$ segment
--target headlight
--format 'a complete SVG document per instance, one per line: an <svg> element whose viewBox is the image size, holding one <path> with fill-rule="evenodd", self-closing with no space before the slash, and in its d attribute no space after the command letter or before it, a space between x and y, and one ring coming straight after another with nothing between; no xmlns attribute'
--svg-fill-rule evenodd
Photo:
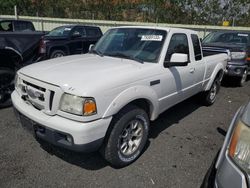
<svg viewBox="0 0 250 188"><path fill-rule="evenodd" d="M230 145L229 152L229 154L236 163L237 164L243 169L244 169L246 173L250 174L250 128L246 125L243 122L239 121L234 131Z"/></svg>
<svg viewBox="0 0 250 188"><path fill-rule="evenodd" d="M246 56L246 52L231 52L231 59L244 59Z"/></svg>
<svg viewBox="0 0 250 188"><path fill-rule="evenodd" d="M61 110L72 114L88 116L96 114L97 112L96 104L94 99L92 98L86 98L73 95L69 94L63 94L63 95L60 102L60 108Z"/></svg>
<svg viewBox="0 0 250 188"><path fill-rule="evenodd" d="M14 80L14 85L16 89L18 86L18 74L16 73Z"/></svg>

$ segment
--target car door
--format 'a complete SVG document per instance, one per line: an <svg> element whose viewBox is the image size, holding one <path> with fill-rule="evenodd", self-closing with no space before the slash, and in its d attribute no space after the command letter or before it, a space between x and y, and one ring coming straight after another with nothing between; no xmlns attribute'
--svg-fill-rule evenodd
<svg viewBox="0 0 250 188"><path fill-rule="evenodd" d="M85 34L85 32L84 27L78 26L77 26L73 28L70 34L69 38L68 43L70 54L81 54L83 50L83 43L85 42L83 42Z"/></svg>
<svg viewBox="0 0 250 188"><path fill-rule="evenodd" d="M91 44L95 44L98 41L102 34L101 33L99 29L100 28L87 26L85 27L86 33L86 39L84 41L83 48L83 52L86 53L88 52L89 48L89 47Z"/></svg>
<svg viewBox="0 0 250 188"><path fill-rule="evenodd" d="M163 96L159 99L160 101L160 107L161 111L163 111L173 105L193 95L194 89L194 83L193 79L195 78L193 71L193 62L189 62L187 66L174 66L165 68L165 72L162 77L161 79L162 83L162 92ZM184 33L174 33L171 37L168 48L165 58L165 62L170 62L170 61L172 54L177 53L187 54L188 56L189 61L190 59L190 38Z"/></svg>
<svg viewBox="0 0 250 188"><path fill-rule="evenodd" d="M193 75L193 84L194 92L200 92L202 89L203 84L204 80L204 77L206 69L206 63L203 59L202 55L202 51L200 41L197 35L195 34L191 34L192 47L193 49L191 53L192 53L190 60L190 70L192 70L191 72Z"/></svg>

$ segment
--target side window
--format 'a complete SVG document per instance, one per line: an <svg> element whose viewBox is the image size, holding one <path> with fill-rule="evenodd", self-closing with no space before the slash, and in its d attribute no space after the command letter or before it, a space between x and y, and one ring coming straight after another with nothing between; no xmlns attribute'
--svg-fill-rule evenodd
<svg viewBox="0 0 250 188"><path fill-rule="evenodd" d="M85 36L86 34L85 33L85 29L82 27L75 27L73 31L72 35L78 35Z"/></svg>
<svg viewBox="0 0 250 188"><path fill-rule="evenodd" d="M199 39L197 35L192 34L191 37L193 45L195 58L196 61L203 59L202 58L201 48Z"/></svg>
<svg viewBox="0 0 250 188"><path fill-rule="evenodd" d="M0 22L0 31L13 31L12 22L10 21L4 21Z"/></svg>
<svg viewBox="0 0 250 188"><path fill-rule="evenodd" d="M98 28L90 27L86 27L86 33L88 37L99 37L101 35Z"/></svg>
<svg viewBox="0 0 250 188"><path fill-rule="evenodd" d="M30 22L20 21L16 21L14 22L15 30L18 31L34 31L34 27L33 26Z"/></svg>
<svg viewBox="0 0 250 188"><path fill-rule="evenodd" d="M165 59L165 61L170 61L172 54L176 53L180 53L187 54L189 57L189 51L188 40L186 34L174 34L171 39L170 42L167 53Z"/></svg>

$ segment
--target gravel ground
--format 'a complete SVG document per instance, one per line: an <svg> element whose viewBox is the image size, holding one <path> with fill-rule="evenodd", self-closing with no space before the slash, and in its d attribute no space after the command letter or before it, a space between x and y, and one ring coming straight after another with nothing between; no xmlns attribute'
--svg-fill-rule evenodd
<svg viewBox="0 0 250 188"><path fill-rule="evenodd" d="M205 107L198 104L194 98L185 101L170 109L160 116L152 125L150 138L144 153L136 162L129 166L121 169L114 169L105 162L98 153L84 154L71 152L63 149L57 148L42 142L37 142L33 137L20 127L14 115L12 108L0 109L0 187L110 187L180 187L191 188L200 187L205 174L222 143L224 138L222 130L226 131L234 114L239 107L250 99L250 80L247 85L241 88L230 86L223 86L214 105L210 107Z"/></svg>

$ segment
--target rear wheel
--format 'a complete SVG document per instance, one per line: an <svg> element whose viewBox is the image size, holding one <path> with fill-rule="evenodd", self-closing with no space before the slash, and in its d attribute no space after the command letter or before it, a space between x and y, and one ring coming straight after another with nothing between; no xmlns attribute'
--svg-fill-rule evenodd
<svg viewBox="0 0 250 188"><path fill-rule="evenodd" d="M12 92L14 89L14 83L15 71L12 70L8 68L4 68L0 67L0 108L6 107L11 105L11 100L10 96Z"/></svg>
<svg viewBox="0 0 250 188"><path fill-rule="evenodd" d="M129 105L123 109L114 117L114 121L112 122L110 131L109 131L105 142L101 152L104 158L112 165L116 167L123 167L132 163L139 157L143 150L145 146L148 137L149 127L149 119L147 114L144 110L137 107L133 105Z"/></svg>
<svg viewBox="0 0 250 188"><path fill-rule="evenodd" d="M217 94L220 88L220 82L218 78L216 79L215 79L211 87L208 91L206 91L201 94L201 98L204 105L208 106L212 105L215 101L217 96Z"/></svg>
<svg viewBox="0 0 250 188"><path fill-rule="evenodd" d="M64 51L60 50L56 50L52 51L52 52L50 56L50 58L55 58L62 57L66 55Z"/></svg>

